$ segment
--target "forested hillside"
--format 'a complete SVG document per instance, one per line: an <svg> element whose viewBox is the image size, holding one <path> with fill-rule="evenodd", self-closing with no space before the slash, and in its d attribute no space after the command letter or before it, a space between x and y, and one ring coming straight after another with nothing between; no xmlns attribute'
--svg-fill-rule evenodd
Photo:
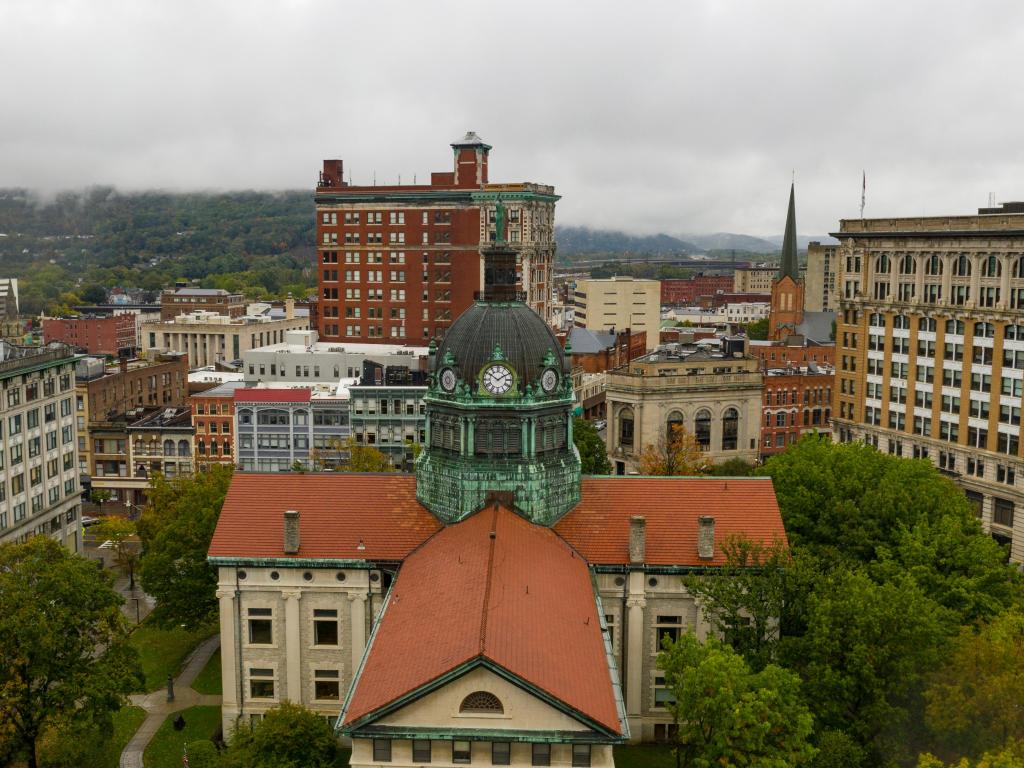
<svg viewBox="0 0 1024 768"><path fill-rule="evenodd" d="M85 192L63 194L51 200L42 200L22 190L0 190L0 276L19 277L23 313L32 314L79 302L85 292L95 296L97 287L125 286L157 290L180 278L200 278L202 286L241 290L253 297L279 295L289 291L301 296L310 291L316 282L313 269L315 228L312 195L309 191L278 192L180 193L154 192L127 194L108 188L94 188Z"/></svg>

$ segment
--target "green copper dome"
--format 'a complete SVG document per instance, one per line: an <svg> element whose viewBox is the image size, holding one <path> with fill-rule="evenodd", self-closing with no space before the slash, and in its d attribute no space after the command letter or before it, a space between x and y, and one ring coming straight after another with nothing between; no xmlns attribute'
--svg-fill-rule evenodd
<svg viewBox="0 0 1024 768"><path fill-rule="evenodd" d="M524 395L528 384L536 393L542 373L549 368L554 368L564 374L568 372L561 346L549 326L529 307L519 302L477 302L462 314L451 327L437 351L438 367L445 366L453 368L461 380L468 383L475 382L486 365L497 359L505 361L514 371L518 393Z"/></svg>

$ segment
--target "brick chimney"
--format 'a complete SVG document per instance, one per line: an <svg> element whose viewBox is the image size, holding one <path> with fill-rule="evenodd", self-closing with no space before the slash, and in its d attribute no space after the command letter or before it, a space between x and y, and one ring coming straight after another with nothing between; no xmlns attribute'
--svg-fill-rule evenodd
<svg viewBox="0 0 1024 768"><path fill-rule="evenodd" d="M300 546L300 533L299 512L294 510L289 510L284 512L284 553L290 555L298 554Z"/></svg>
<svg viewBox="0 0 1024 768"><path fill-rule="evenodd" d="M703 560L709 560L714 557L715 545L715 518L711 516L700 516L698 519L698 538L697 543L698 557Z"/></svg>
<svg viewBox="0 0 1024 768"><path fill-rule="evenodd" d="M646 522L644 516L635 515L630 518L629 558L630 564L641 564L645 561L646 549Z"/></svg>

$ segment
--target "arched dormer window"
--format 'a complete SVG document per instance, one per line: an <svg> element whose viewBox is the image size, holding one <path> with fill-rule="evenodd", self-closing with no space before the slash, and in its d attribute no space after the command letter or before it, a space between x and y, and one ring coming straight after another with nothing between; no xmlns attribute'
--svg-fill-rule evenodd
<svg viewBox="0 0 1024 768"><path fill-rule="evenodd" d="M504 709L502 704L499 698L491 693L484 691L477 691L470 694L464 698L460 706L459 713L472 714L504 714Z"/></svg>

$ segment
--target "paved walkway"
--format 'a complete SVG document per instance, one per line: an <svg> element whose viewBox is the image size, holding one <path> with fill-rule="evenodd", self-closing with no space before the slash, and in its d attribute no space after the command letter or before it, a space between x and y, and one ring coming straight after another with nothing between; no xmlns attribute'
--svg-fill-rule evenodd
<svg viewBox="0 0 1024 768"><path fill-rule="evenodd" d="M170 714L198 705L220 706L222 696L199 694L190 687L220 645L219 634L202 642L185 661L181 672L174 682L175 700L168 703L166 688L152 693L130 696L130 704L144 708L148 715L139 729L125 747L120 758L120 768L143 768L143 752L157 731Z"/></svg>

